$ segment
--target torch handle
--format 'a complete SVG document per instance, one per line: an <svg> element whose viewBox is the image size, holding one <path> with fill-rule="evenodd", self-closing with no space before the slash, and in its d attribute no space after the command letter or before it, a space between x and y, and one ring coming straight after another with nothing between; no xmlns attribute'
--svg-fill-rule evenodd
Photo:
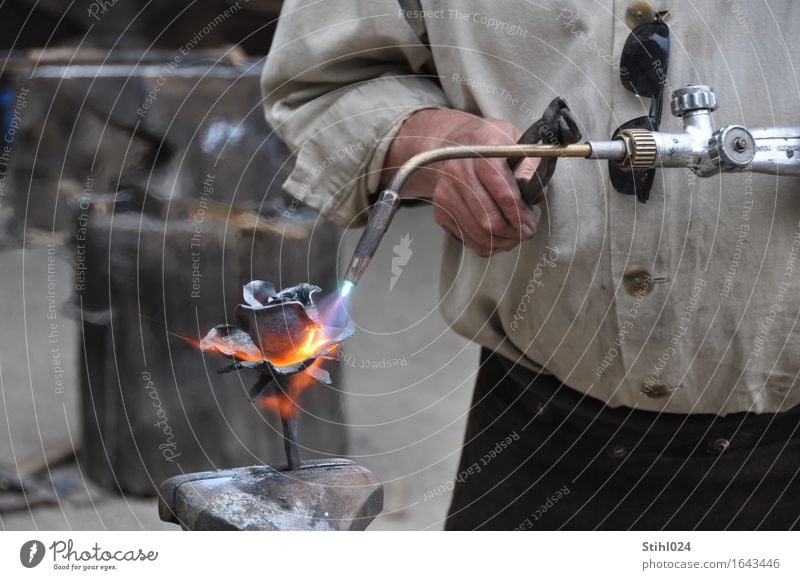
<svg viewBox="0 0 800 580"><path fill-rule="evenodd" d="M621 141L599 143L600 147L593 155L593 143L561 145L539 144L486 145L444 147L417 154L400 167L392 180L388 189L384 191L377 203L373 205L371 214L346 273L343 288L351 288L358 283L388 228L400 202L399 194L409 177L424 166L441 161L466 158L520 158L529 157L546 158L565 157L598 158L598 152L606 159L622 160L626 155L625 144Z"/></svg>

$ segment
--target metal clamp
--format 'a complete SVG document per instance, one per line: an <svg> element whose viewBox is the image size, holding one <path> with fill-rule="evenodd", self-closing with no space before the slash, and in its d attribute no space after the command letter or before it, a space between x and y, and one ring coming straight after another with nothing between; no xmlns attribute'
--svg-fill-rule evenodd
<svg viewBox="0 0 800 580"><path fill-rule="evenodd" d="M550 102L540 119L533 123L522 135L517 144L531 144L542 143L561 146L577 143L581 140L582 136L575 120L565 100L558 96ZM529 205L534 205L544 200L544 190L554 174L558 157L542 158L534 174L530 180L517 180L524 202ZM507 163L512 172L517 168L523 158L508 158Z"/></svg>

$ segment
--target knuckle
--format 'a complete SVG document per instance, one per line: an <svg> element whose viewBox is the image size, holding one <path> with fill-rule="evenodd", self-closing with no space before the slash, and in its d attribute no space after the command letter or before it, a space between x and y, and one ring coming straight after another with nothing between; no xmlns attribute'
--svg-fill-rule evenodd
<svg viewBox="0 0 800 580"><path fill-rule="evenodd" d="M492 235L484 232L482 232L478 235L474 236L477 243L484 247L490 247L492 243Z"/></svg>
<svg viewBox="0 0 800 580"><path fill-rule="evenodd" d="M510 196L506 195L501 197L496 200L499 208L503 211L504 215L511 217L518 217L521 215L521 211L515 199Z"/></svg>
<svg viewBox="0 0 800 580"><path fill-rule="evenodd" d="M508 224L502 216L498 215L495 215L490 217L489 223L489 227L490 231L494 234L503 234L507 235L512 232L514 232L514 228Z"/></svg>

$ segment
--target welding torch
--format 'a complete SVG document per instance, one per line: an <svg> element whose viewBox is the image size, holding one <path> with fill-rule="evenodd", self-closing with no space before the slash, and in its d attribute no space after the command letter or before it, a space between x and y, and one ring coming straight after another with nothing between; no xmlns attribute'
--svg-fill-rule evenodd
<svg viewBox="0 0 800 580"><path fill-rule="evenodd" d="M512 170L521 159L530 157L543 159L528 187L520 186L526 203L535 204L543 198L542 193L554 171L557 159L563 157L607 160L627 171L641 171L653 168L685 168L700 177L708 177L721 173L748 171L776 175L800 175L800 127L748 129L740 125L729 125L715 131L711 114L717 107L716 95L712 87L701 85L689 85L673 92L671 103L672 114L683 120L683 131L674 133L641 129L625 129L611 140L577 143L580 134L565 102L559 98L550 103L542 118L525 132L517 144L456 146L433 149L413 156L400 167L388 187L372 207L368 222L355 250L340 289L340 295L345 298L360 280L376 251L400 204L400 192L409 178L417 171L430 164L447 160L467 158L507 158Z"/></svg>

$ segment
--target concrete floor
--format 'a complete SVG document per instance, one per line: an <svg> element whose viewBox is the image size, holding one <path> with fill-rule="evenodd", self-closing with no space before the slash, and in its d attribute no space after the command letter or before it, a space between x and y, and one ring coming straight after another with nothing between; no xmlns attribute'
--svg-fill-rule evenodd
<svg viewBox="0 0 800 580"><path fill-rule="evenodd" d="M343 405L351 439L350 458L371 469L385 484L385 510L369 529L378 530L441 529L449 502L449 493L425 501L426 492L448 485L455 474L479 349L449 331L437 310L439 267L443 232L434 224L427 206L400 211L355 295L350 313L359 330L344 352ZM47 496L47 484L28 498L39 505L0 513L0 530L70 530L175 529L158 519L155 500L124 497L98 488L84 478L74 461L52 469L60 487L59 499ZM77 418L77 396L53 396L51 366L43 366L43 378L8 375L19 370L13 363L20 359L19 345L9 338L2 346L5 400L0 400L4 422L0 431L14 437L0 436L0 468L14 469L21 464L11 451L11 442L30 452L30 471L43 462L46 450L70 451L74 443ZM21 328L25 310L5 299L1 317L5 328ZM342 263L349 259L361 230L346 233L339 255ZM1 265L5 272L21 272L20 255L3 251ZM46 266L40 257L26 262L26 275L30 281ZM392 287L392 258L398 254L409 257ZM3 276L3 295L21 296L10 284L19 284L17 277ZM29 419L32 395L40 418L40 426L32 425ZM69 331L69 320L59 318L62 337ZM33 393L43 393L47 400L39 401ZM25 386L31 384L48 386L33 390Z"/></svg>

